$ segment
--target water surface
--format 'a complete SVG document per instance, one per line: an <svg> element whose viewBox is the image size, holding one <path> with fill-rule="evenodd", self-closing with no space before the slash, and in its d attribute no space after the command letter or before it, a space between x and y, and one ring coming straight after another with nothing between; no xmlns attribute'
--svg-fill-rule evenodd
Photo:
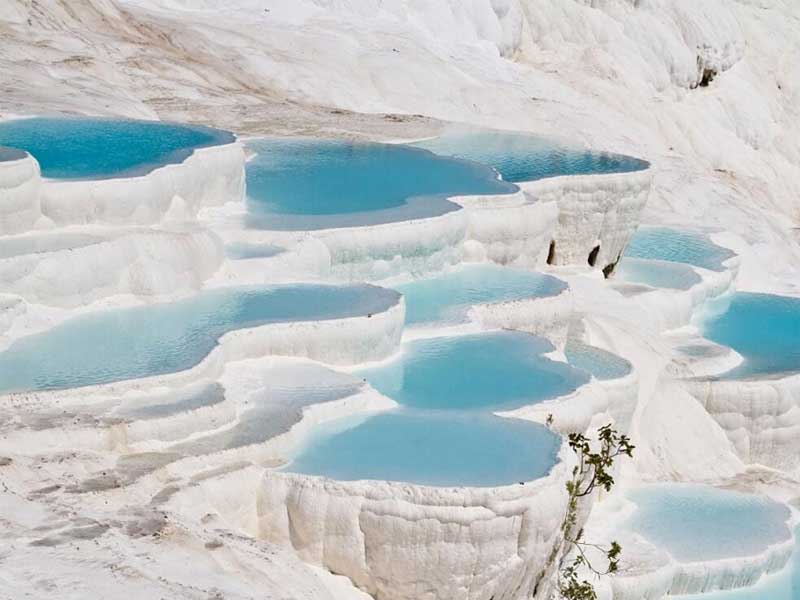
<svg viewBox="0 0 800 600"><path fill-rule="evenodd" d="M793 372L800 370L800 298L766 294L737 292L706 304L702 329L705 337L719 344L732 348L744 357L744 363L723 376L732 378Z"/></svg>
<svg viewBox="0 0 800 600"><path fill-rule="evenodd" d="M249 220L250 227L273 229L316 229L374 224L436 216L457 210L458 206L447 200L448 196L473 194L480 195L513 193L517 187L500 180L492 169L483 165L439 156L421 149L402 145L301 138L266 138L250 142L249 147L258 154L246 164Z"/></svg>
<svg viewBox="0 0 800 600"><path fill-rule="evenodd" d="M462 266L438 276L415 281L394 287L406 298L406 325L442 323L458 323L466 320L468 310L475 305L558 295L568 287L566 283L554 277L540 273L488 264Z"/></svg>
<svg viewBox="0 0 800 600"><path fill-rule="evenodd" d="M286 468L292 472L324 476L339 480L389 480L436 486L497 486L529 481L545 476L557 461L560 437L540 424L514 419L505 419L485 414L426 413L394 411L360 420L351 418L330 423L316 430L310 442Z"/></svg>
<svg viewBox="0 0 800 600"><path fill-rule="evenodd" d="M641 284L656 288L687 290L701 282L702 278L688 264L657 260L648 260L635 258L623 257L619 262L614 272L615 279L635 284Z"/></svg>
<svg viewBox="0 0 800 600"><path fill-rule="evenodd" d="M573 340L569 340L565 348L565 355L570 365L577 369L585 371L597 379L602 380L616 379L628 375L632 369L631 363L617 355L597 347L589 345Z"/></svg>
<svg viewBox="0 0 800 600"><path fill-rule="evenodd" d="M400 295L393 291L366 285L338 286L316 285L289 285L257 288L231 288L204 292L185 300L126 309L111 310L75 317L48 331L19 339L0 355L0 392L70 388L175 372L193 367L212 351L221 336L230 331L272 323L336 319L383 312L398 302Z"/></svg>
<svg viewBox="0 0 800 600"><path fill-rule="evenodd" d="M684 484L657 484L640 487L629 493L629 497L637 504L637 509L627 523L627 527L640 534L652 543L668 552L679 562L689 562L749 556L763 552L770 546L788 540L792 534L787 524L790 515L788 507L761 496L722 490L708 486Z"/></svg>
<svg viewBox="0 0 800 600"><path fill-rule="evenodd" d="M528 134L498 131L473 131L448 134L432 139L419 142L414 145L442 155L462 158L489 165L498 171L506 181L513 182L531 181L550 177L574 175L621 173L643 170L650 166L646 161L623 155L579 149L562 145L546 138Z"/></svg>
<svg viewBox="0 0 800 600"><path fill-rule="evenodd" d="M570 393L588 381L588 374L562 362L552 361L542 355L554 349L546 339L524 333L505 331L501 332L425 339L406 343L400 357L379 367L361 370L357 373L383 394L408 407L445 410L495 410L512 408L535 403Z"/></svg>
<svg viewBox="0 0 800 600"><path fill-rule="evenodd" d="M736 255L731 250L714 244L707 235L684 230L662 227L643 226L638 228L625 250L624 257L683 263L715 271L724 271L723 262Z"/></svg>
<svg viewBox="0 0 800 600"><path fill-rule="evenodd" d="M58 179L101 179L141 175L166 164L182 162L197 148L234 142L236 138L230 133L201 126L151 121L59 117L22 119L0 122L0 144L29 152L39 162L43 177Z"/></svg>

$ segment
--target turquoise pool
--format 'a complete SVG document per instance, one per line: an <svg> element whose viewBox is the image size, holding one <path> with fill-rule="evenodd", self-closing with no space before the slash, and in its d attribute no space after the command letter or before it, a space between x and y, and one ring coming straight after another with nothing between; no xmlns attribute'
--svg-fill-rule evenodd
<svg viewBox="0 0 800 600"><path fill-rule="evenodd" d="M734 252L713 243L706 234L664 227L641 226L637 231L626 248L624 256L631 258L656 260L672 262L685 263L715 271L724 271L723 262L735 256Z"/></svg>
<svg viewBox="0 0 800 600"><path fill-rule="evenodd" d="M618 264L614 272L616 279L636 284L641 284L656 288L687 290L701 282L702 278L687 264L657 260L651 260L623 257Z"/></svg>
<svg viewBox="0 0 800 600"><path fill-rule="evenodd" d="M534 135L499 131L474 131L448 134L440 137L416 143L415 145L441 155L465 159L488 165L497 170L507 182L520 182L536 180L551 177L570 175L621 173L643 170L650 166L646 161L622 155L571 148Z"/></svg>
<svg viewBox="0 0 800 600"><path fill-rule="evenodd" d="M74 318L46 332L19 339L0 355L0 392L58 389L105 383L181 371L198 364L215 346L222 335L233 330L280 322L326 320L378 313L388 309L399 301L399 293L367 285L338 286L318 285L288 285L258 288L234 288L204 292L186 300L94 313Z"/></svg>
<svg viewBox="0 0 800 600"><path fill-rule="evenodd" d="M561 438L542 425L515 419L505 419L485 414L463 414L393 411L364 419L342 419L318 428L311 440L287 467L289 471L344 480L358 480L367 479L397 481L436 486L498 486L530 481L546 475L557 461Z"/></svg>
<svg viewBox="0 0 800 600"><path fill-rule="evenodd" d="M637 505L637 509L626 524L627 528L640 534L650 542L668 552L679 562L689 562L749 556L763 552L770 546L790 539L791 532L787 523L790 513L788 507L760 496L723 490L708 486L685 484L656 484L637 488L628 494Z"/></svg>
<svg viewBox="0 0 800 600"><path fill-rule="evenodd" d="M442 157L418 148L400 145L299 138L267 138L250 142L248 147L258 154L246 164L250 227L273 229L317 229L382 223L440 215L458 209L456 205L447 200L448 196L471 194L506 194L518 190L515 186L499 180L492 168L465 161Z"/></svg>
<svg viewBox="0 0 800 600"><path fill-rule="evenodd" d="M102 179L141 175L166 164L182 162L197 148L234 142L236 138L230 133L201 126L150 121L60 117L23 119L0 122L0 144L29 152L39 162L43 177L58 179Z"/></svg>
<svg viewBox="0 0 800 600"><path fill-rule="evenodd" d="M535 272L486 264L459 267L439 276L415 281L394 287L406 298L406 325L459 323L466 320L468 310L474 305L557 295L569 287L566 283L554 277Z"/></svg>
<svg viewBox="0 0 800 600"><path fill-rule="evenodd" d="M541 355L552 350L553 346L545 339L523 333L504 331L491 333L424 339L406 343L400 357L380 367L366 369L356 372L379 391L405 406L421 409L456 410L493 410L508 409L539 402L570 393L589 380L587 373L575 369L565 363L551 360Z"/></svg>
<svg viewBox="0 0 800 600"><path fill-rule="evenodd" d="M735 590L693 595L680 596L680 600L800 600L800 552L795 548L791 562L783 569L777 573L763 577L756 585L746 588ZM800 539L800 529L795 529L795 539Z"/></svg>
<svg viewBox="0 0 800 600"><path fill-rule="evenodd" d="M597 347L570 340L565 347L565 355L570 365L577 369L584 371L599 380L608 380L620 378L629 374L632 369L631 363L617 355Z"/></svg>
<svg viewBox="0 0 800 600"><path fill-rule="evenodd" d="M377 479L440 486L496 486L529 481L546 475L557 461L562 438L545 427L532 422L496 417L491 411L532 404L569 393L588 380L588 375L565 364L548 360L541 355L554 347L542 338L515 332L498 332L418 340L405 344L402 355L388 364L355 372L382 393L400 403L399 409L371 416L345 418L316 428L285 469L289 471L346 480Z"/></svg>
<svg viewBox="0 0 800 600"><path fill-rule="evenodd" d="M744 363L723 376L725 378L737 378L750 376L796 372L800 369L800 298L766 294L737 292L706 304L702 325L703 335L714 342L732 348L744 357Z"/></svg>

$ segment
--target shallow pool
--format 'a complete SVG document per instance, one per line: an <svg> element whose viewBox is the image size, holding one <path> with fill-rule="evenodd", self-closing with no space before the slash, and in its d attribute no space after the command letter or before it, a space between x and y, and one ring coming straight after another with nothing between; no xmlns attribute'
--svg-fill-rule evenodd
<svg viewBox="0 0 800 600"><path fill-rule="evenodd" d="M423 409L456 410L499 410L531 404L570 393L589 380L587 373L575 369L565 363L551 360L541 355L554 349L546 339L523 333L505 331L491 333L424 339L406 343L400 357L379 367L361 370L356 373L368 381L372 386L403 405Z"/></svg>
<svg viewBox="0 0 800 600"><path fill-rule="evenodd" d="M641 284L656 288L687 290L701 282L702 278L687 264L656 260L651 260L623 257L619 262L614 272L615 279L635 284Z"/></svg>
<svg viewBox="0 0 800 600"><path fill-rule="evenodd" d="M424 148L441 155L462 158L489 165L498 171L506 182L520 182L536 180L551 177L571 175L620 173L644 170L650 166L646 161L622 155L566 147L546 138L518 133L498 131L472 131L447 134L433 139L415 143L417 147Z"/></svg>
<svg viewBox="0 0 800 600"><path fill-rule="evenodd" d="M680 596L680 600L800 600L800 552L795 548L794 554L788 565L779 572L763 577L756 585L741 589L693 595ZM800 529L795 529L795 539L800 539Z"/></svg>
<svg viewBox="0 0 800 600"><path fill-rule="evenodd" d="M733 257L735 253L728 249L714 244L707 235L699 233L671 228L642 226L638 229L626 248L624 256L630 258L649 259L690 264L699 267L717 271L724 271L723 262Z"/></svg>
<svg viewBox="0 0 800 600"><path fill-rule="evenodd" d="M474 305L557 295L568 287L566 283L554 277L539 273L494 265L481 264L459 267L439 276L415 281L394 287L406 298L406 325L415 325L441 323L450 324L466 321L468 309Z"/></svg>
<svg viewBox="0 0 800 600"><path fill-rule="evenodd" d="M708 303L705 307L705 314L702 324L703 335L714 342L730 347L744 357L744 363L722 377L735 378L758 375L800 371L800 298L766 294L738 292Z"/></svg>
<svg viewBox="0 0 800 600"><path fill-rule="evenodd" d="M641 487L629 492L629 496L638 506L625 526L638 533L655 545L667 551L679 562L691 562L749 556L763 552L770 546L790 539L791 533L787 524L790 514L788 507L761 496L722 490L708 486L685 484L658 484Z"/></svg>
<svg viewBox="0 0 800 600"><path fill-rule="evenodd" d="M529 481L546 475L557 461L561 438L542 425L515 419L505 419L486 414L458 414L434 412L407 412L400 410L360 419L342 419L318 428L307 446L303 448L287 467L289 471L344 480L370 479L408 482L437 486L497 486Z"/></svg>
<svg viewBox="0 0 800 600"><path fill-rule="evenodd" d="M292 285L257 288L235 288L204 292L183 301L93 313L71 319L46 332L19 339L0 355L0 388L2 392L69 388L182 371L197 364L212 350L221 336L230 331L269 323L334 319L383 312L398 302L399 293L367 285L342 286L310 285Z"/></svg>
<svg viewBox="0 0 800 600"><path fill-rule="evenodd" d="M600 380L607 380L616 379L628 375L632 369L632 364L623 358L605 350L573 340L569 340L565 347L565 355L570 365L591 375Z"/></svg>
<svg viewBox="0 0 800 600"><path fill-rule="evenodd" d="M517 187L499 180L491 168L473 163L439 156L418 148L400 145L299 138L266 138L248 144L257 155L246 164L249 222L252 227L272 229L316 229L374 224L434 216L457 210L457 206L447 200L448 196L472 194L504 194L516 191Z"/></svg>
<svg viewBox="0 0 800 600"><path fill-rule="evenodd" d="M424 339L406 343L400 357L379 367L356 371L354 375L362 377L378 390L401 405L397 410L366 417L349 417L315 428L287 467L290 471L344 480L377 479L441 486L496 486L528 481L546 475L557 461L561 438L544 426L530 422L497 417L490 411L532 404L569 393L588 380L587 373L543 357L553 346L542 338L515 332L495 332L482 334Z"/></svg>
<svg viewBox="0 0 800 600"><path fill-rule="evenodd" d="M92 118L62 118L33 118L0 122L0 145L26 150L39 162L43 177L59 179L100 179L141 175L166 164L182 162L197 148L234 142L236 138L230 133L201 126L150 121L123 120Z"/></svg>

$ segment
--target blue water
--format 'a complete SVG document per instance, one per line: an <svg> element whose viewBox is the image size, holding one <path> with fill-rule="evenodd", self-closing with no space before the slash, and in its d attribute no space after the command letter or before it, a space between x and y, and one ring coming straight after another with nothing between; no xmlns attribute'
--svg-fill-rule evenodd
<svg viewBox="0 0 800 600"><path fill-rule="evenodd" d="M414 281L395 288L406 297L406 324L456 323L465 321L468 309L474 305L557 295L567 288L566 283L554 277L534 272L492 265L473 265L462 267L436 277Z"/></svg>
<svg viewBox="0 0 800 600"><path fill-rule="evenodd" d="M788 565L779 572L762 578L756 585L746 588L730 591L725 591L703 594L680 596L681 600L800 600L800 552L795 548L794 554ZM795 529L795 539L800 539L800 529Z"/></svg>
<svg viewBox="0 0 800 600"><path fill-rule="evenodd" d="M587 374L561 362L552 361L541 355L554 349L548 340L524 333L503 332L425 339L407 343L400 357L382 366L363 370L357 373L379 391L406 406L422 409L459 410L490 410L511 408L534 403L570 393L589 380Z"/></svg>
<svg viewBox="0 0 800 600"><path fill-rule="evenodd" d="M791 534L787 521L791 515L788 507L760 496L722 490L708 486L684 484L658 484L638 488L628 494L638 508L625 525L651 542L670 553L678 562L687 562L748 556L762 552L770 545L788 540Z"/></svg>
<svg viewBox="0 0 800 600"><path fill-rule="evenodd" d="M27 154L23 151L19 150L15 148L4 147L0 147L0 162L14 161L23 159Z"/></svg>
<svg viewBox="0 0 800 600"><path fill-rule="evenodd" d="M320 285L294 285L257 288L236 288L205 292L186 300L127 309L104 311L74 318L46 332L19 339L0 355L0 388L2 392L69 388L181 371L196 365L212 350L221 336L230 331L269 323L334 319L381 312L398 302L399 293L365 285L339 287Z"/></svg>
<svg viewBox="0 0 800 600"><path fill-rule="evenodd" d="M616 279L637 284L642 284L656 288L686 290L701 282L702 278L688 265L674 262L623 257L618 264L614 273Z"/></svg>
<svg viewBox="0 0 800 600"><path fill-rule="evenodd" d="M44 177L60 179L99 179L140 175L165 164L182 162L197 148L233 142L235 138L230 133L200 126L149 121L119 120L91 118L34 118L0 122L0 145L26 150L38 160Z"/></svg>
<svg viewBox="0 0 800 600"><path fill-rule="evenodd" d="M487 167L464 161L441 157L417 148L397 145L296 138L266 138L248 144L257 154L247 165L248 206L251 226L272 229L315 229L380 223L439 215L458 209L445 197L462 194L502 194L517 191L515 186L498 180L496 173Z"/></svg>
<svg viewBox="0 0 800 600"><path fill-rule="evenodd" d="M268 258L283 253L286 249L270 244L244 243L233 243L225 246L225 251L228 258L235 260L257 258Z"/></svg>
<svg viewBox="0 0 800 600"><path fill-rule="evenodd" d="M440 486L493 486L528 481L546 475L557 459L561 438L544 426L524 421L495 417L490 411L530 404L569 393L588 380L588 376L564 363L557 363L540 356L554 347L544 339L515 331L426 339L407 343L401 356L388 364L354 373L400 404L400 409L361 420L349 417L316 429L305 446L287 467L291 471L346 480L371 479L401 481Z"/></svg>
<svg viewBox="0 0 800 600"><path fill-rule="evenodd" d="M625 257L685 263L715 271L725 270L722 263L735 255L732 251L714 244L707 235L683 230L660 227L640 227L631 240L624 253Z"/></svg>
<svg viewBox="0 0 800 600"><path fill-rule="evenodd" d="M725 375L728 379L756 375L775 374L800 371L800 298L754 293L735 293L706 305L707 317L702 325L704 336L717 343L732 348L744 357L745 362Z"/></svg>
<svg viewBox="0 0 800 600"><path fill-rule="evenodd" d="M575 341L570 340L565 347L565 355L570 365L591 375L600 380L610 380L626 376L632 371L632 365L628 361L612 353L602 349Z"/></svg>
<svg viewBox="0 0 800 600"><path fill-rule="evenodd" d="M311 442L286 468L293 472L324 476L340 480L358 480L365 479L399 481L436 486L497 486L529 481L546 475L557 461L561 438L542 425L515 419L505 419L485 414L424 413L393 411L368 418L362 422L344 420L327 425L316 432Z"/></svg>
<svg viewBox="0 0 800 600"><path fill-rule="evenodd" d="M514 182L532 181L549 177L571 175L621 173L642 170L650 166L646 161L622 155L569 148L547 139L532 135L498 131L474 131L476 132L454 133L414 144L441 155L462 158L489 165L500 173L505 181Z"/></svg>

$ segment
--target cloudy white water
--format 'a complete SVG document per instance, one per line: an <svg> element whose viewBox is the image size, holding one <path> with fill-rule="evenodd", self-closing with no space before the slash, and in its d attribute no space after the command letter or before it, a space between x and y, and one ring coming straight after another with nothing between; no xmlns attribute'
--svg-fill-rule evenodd
<svg viewBox="0 0 800 600"><path fill-rule="evenodd" d="M388 372L435 339L511 328L545 338L547 364L567 360L584 376L547 398L493 404L490 381L458 382L498 414L542 423L552 414L555 432L585 431L611 421L632 436L636 455L620 467L614 492L595 497L585 530L593 540L623 542L621 573L596 584L600 598L658 599L669 593L721 599L797 600L791 555L800 497L800 363L793 370L800 290L800 6L793 0L257 0L0 0L0 125L19 117L76 115L193 123L236 133L169 144L166 134L141 144L150 148L131 169L110 159L116 145L105 138L103 169L82 173L78 157L100 146L76 139L62 171L48 171L47 142L31 156L0 148L0 506L0 598L226 598L427 600L549 598L571 454L563 448L532 481L495 486L429 486L401 482L335 480L295 473L288 463L337 427L357 427L384 411L424 424L491 419L491 440L503 439L491 415L436 412L428 421L398 390L417 382L409 373L374 386L361 372ZM596 174L545 169L546 178L507 184L486 167L427 156L420 148L382 151L434 170L446 162L461 186L420 191L439 194L435 211L414 195L415 178L380 206L386 213L297 218L291 177L280 210L267 204L260 215L286 211L293 218L259 223L246 189L273 136L336 138L352 159L336 193L369 181L365 203L402 175L364 159L370 177L359 179L350 142L426 141L421 146L486 162L501 172L506 162L485 139L463 153L448 146L481 127L545 136L547 148L597 164L588 149L641 159L643 167ZM246 298L269 296L278 284L288 291L284 304L251 304L229 290L247 290ZM522 268L559 279L545 292L526 280ZM700 485L688 500L662 492L674 483ZM642 224L632 250L608 280L603 277ZM465 277L462 263L482 263L482 277ZM738 519L765 527L728 531ZM491 466L481 460L481 479L494 482ZM405 299L364 283L410 292ZM495 274L491 263L515 267L508 275ZM773 304L754 293L789 296ZM510 375L502 393L517 393Z"/></svg>

